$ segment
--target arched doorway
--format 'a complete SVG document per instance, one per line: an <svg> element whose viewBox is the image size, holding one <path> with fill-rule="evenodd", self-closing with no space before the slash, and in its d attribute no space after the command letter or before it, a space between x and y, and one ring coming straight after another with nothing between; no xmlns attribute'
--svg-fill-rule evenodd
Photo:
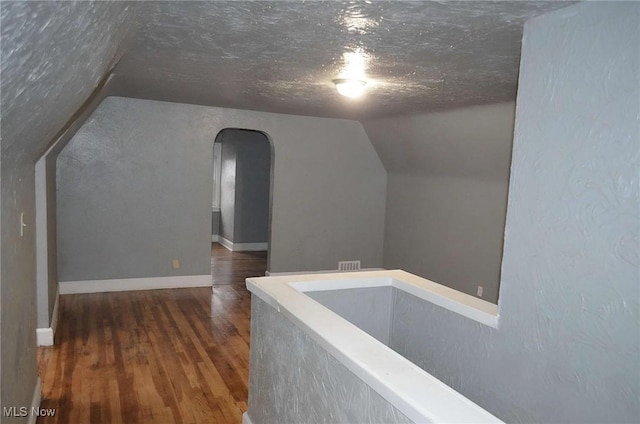
<svg viewBox="0 0 640 424"><path fill-rule="evenodd" d="M268 269L268 254L270 242L271 204L273 155L273 149L269 137L263 132L245 129L229 128L220 131L216 137L213 147L212 233L212 276L214 285L227 284L245 284L242 275L250 276L263 275Z"/></svg>

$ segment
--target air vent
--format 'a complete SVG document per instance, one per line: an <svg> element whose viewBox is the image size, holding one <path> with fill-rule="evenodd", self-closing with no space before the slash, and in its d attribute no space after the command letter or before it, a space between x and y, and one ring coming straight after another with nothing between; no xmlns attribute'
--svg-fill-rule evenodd
<svg viewBox="0 0 640 424"><path fill-rule="evenodd" d="M341 271L355 271L360 270L360 262L359 260L355 260L353 261L339 261L338 266L338 270Z"/></svg>

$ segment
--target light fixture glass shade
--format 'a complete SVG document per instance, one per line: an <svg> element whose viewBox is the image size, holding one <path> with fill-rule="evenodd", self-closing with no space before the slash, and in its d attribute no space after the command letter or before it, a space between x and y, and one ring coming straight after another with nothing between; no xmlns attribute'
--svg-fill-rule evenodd
<svg viewBox="0 0 640 424"><path fill-rule="evenodd" d="M339 94L351 98L355 98L360 97L364 93L364 89L366 82L361 80L351 79L337 79L333 81Z"/></svg>

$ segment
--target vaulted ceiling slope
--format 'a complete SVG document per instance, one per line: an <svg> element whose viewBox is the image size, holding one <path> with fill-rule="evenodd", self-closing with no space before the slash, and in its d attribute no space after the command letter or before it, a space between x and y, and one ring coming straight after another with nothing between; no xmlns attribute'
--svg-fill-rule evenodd
<svg viewBox="0 0 640 424"><path fill-rule="evenodd" d="M37 153L64 124L113 65L121 95L274 112L360 119L514 100L516 91L522 25L528 18L569 4L565 2L489 1L465 2L426 1L416 2L328 1L92 2L2 2L2 152L9 152L19 141L21 152ZM356 102L338 96L331 82L336 77L359 74L368 81L368 94Z"/></svg>
<svg viewBox="0 0 640 424"><path fill-rule="evenodd" d="M3 172L6 167L27 160L34 161L46 145L90 95L98 83L120 58L125 49L127 39L135 33L135 21L131 5L117 2L25 2L0 2L1 32L1 117Z"/></svg>
<svg viewBox="0 0 640 424"><path fill-rule="evenodd" d="M475 180L494 180L506 183L509 179L514 128L515 102L506 102L497 104L469 107L452 110L387 118L380 118L362 121L362 124L388 173L395 174L467 178Z"/></svg>

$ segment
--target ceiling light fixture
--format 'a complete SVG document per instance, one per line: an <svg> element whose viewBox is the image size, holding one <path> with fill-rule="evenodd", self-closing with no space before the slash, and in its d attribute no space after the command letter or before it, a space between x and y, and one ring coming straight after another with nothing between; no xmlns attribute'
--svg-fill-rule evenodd
<svg viewBox="0 0 640 424"><path fill-rule="evenodd" d="M358 98L364 93L364 89L366 82L362 80L352 79L335 79L333 81L339 94L351 98Z"/></svg>

